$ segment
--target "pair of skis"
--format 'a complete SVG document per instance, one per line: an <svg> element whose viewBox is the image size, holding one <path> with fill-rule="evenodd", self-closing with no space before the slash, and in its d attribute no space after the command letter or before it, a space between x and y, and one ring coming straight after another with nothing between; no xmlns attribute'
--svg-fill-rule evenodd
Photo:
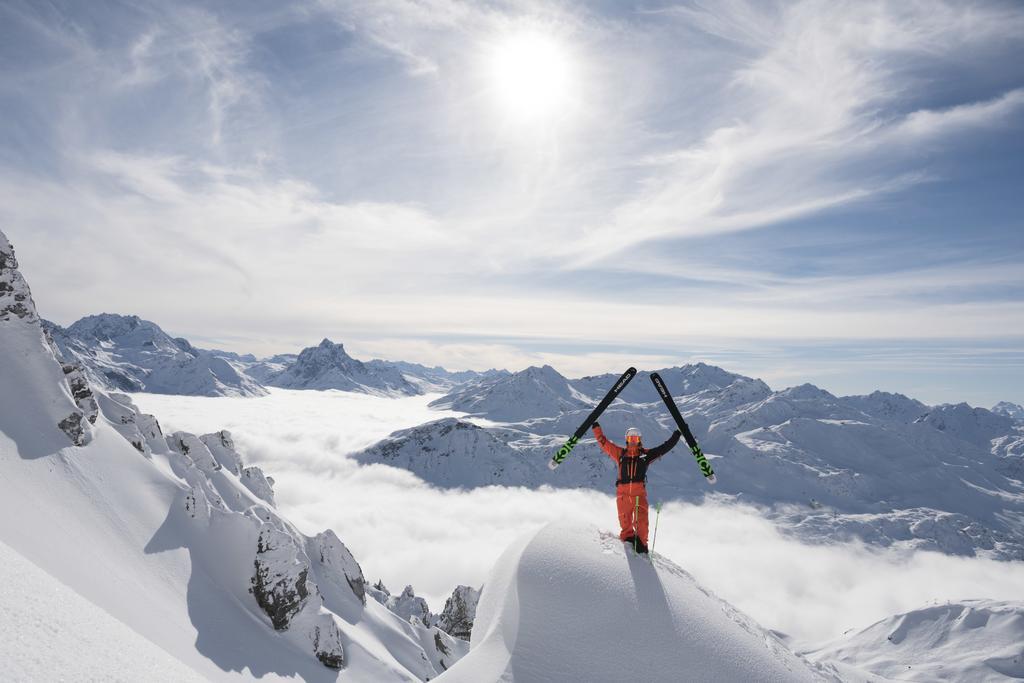
<svg viewBox="0 0 1024 683"><path fill-rule="evenodd" d="M631 366L623 374L607 394L570 438L553 456L548 467L553 470L565 460L585 433L589 430L607 408L624 389L638 372ZM710 484L715 484L716 478L709 462L700 448L689 427L680 413L663 380L658 373L652 373L650 377L652 382L678 427L683 437L695 458L702 473Z"/></svg>

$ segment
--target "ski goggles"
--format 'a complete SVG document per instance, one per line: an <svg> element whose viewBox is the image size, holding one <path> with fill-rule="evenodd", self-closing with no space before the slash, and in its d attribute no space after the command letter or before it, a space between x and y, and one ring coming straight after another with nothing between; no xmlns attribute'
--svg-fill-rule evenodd
<svg viewBox="0 0 1024 683"><path fill-rule="evenodd" d="M627 432L626 437L626 443L639 443L641 439L641 435L638 433L631 433Z"/></svg>

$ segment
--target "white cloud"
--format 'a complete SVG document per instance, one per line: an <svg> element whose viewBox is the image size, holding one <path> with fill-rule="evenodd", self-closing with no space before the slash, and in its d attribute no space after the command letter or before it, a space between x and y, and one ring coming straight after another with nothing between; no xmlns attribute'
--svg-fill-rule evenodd
<svg viewBox="0 0 1024 683"><path fill-rule="evenodd" d="M269 398L235 399L137 395L141 408L157 413L166 428L208 431L223 427L231 429L248 462L260 463L275 480L280 509L307 534L331 527L353 551L371 581L381 577L392 591L411 583L436 611L456 584L481 585L496 558L515 537L555 520L582 521L613 530L616 521L610 481L607 492L493 487L467 491L434 489L407 472L383 466L358 467L345 454L385 436L391 431L443 415L425 409L425 397L393 400L333 392L274 392ZM896 612L916 608L929 601L967 598L1024 599L1024 568L1022 564L875 549L855 544L807 545L783 536L753 508L710 502L700 506L671 503L662 509L655 549L692 573L701 583L766 625L807 641L829 638Z"/></svg>

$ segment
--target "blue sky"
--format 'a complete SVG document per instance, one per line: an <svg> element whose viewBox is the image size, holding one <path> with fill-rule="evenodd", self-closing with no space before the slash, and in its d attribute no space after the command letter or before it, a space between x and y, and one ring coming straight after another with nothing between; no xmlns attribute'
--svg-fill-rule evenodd
<svg viewBox="0 0 1024 683"><path fill-rule="evenodd" d="M550 363L569 375L705 360L783 386L809 381L835 392L900 391L929 402L1024 400L1024 9L1015 2L604 2L391 2L45 3L4 1L0 6L0 224L14 242L43 314L63 324L97 311L139 314L199 344L259 353L292 351L329 335L355 354L474 368Z"/></svg>

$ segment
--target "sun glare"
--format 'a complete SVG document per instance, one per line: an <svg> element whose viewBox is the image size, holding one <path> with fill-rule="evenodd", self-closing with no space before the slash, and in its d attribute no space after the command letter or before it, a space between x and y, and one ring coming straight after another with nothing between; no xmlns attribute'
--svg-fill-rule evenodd
<svg viewBox="0 0 1024 683"><path fill-rule="evenodd" d="M494 45L490 63L490 80L497 104L508 117L522 121L550 121L565 115L571 100L570 95L573 86L572 61L566 49L552 36L536 31L523 31L506 36Z"/></svg>

